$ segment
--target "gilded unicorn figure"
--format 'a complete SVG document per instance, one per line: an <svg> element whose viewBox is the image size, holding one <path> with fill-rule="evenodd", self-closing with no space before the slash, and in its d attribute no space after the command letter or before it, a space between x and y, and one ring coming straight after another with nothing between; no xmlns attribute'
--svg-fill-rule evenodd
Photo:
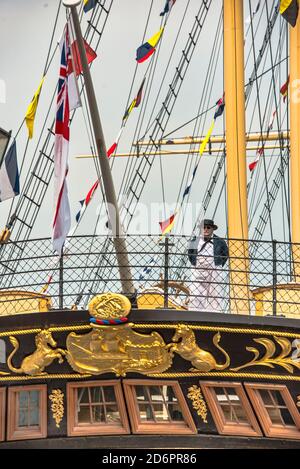
<svg viewBox="0 0 300 469"><path fill-rule="evenodd" d="M14 348L8 357L7 362L8 368L15 373L22 373L33 376L37 375L44 374L44 369L48 366L57 358L60 364L63 362L66 351L60 348L50 348L58 346L56 342L53 338L51 332L47 330L43 330L35 336L36 350L31 354L23 359L20 368L15 368L12 364L12 359L19 348L19 341L15 337L11 336L9 338Z"/></svg>

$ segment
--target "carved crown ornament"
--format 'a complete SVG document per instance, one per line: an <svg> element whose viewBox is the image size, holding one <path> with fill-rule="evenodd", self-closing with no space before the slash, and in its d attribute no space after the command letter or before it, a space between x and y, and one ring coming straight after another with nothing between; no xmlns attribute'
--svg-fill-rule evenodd
<svg viewBox="0 0 300 469"><path fill-rule="evenodd" d="M249 330L239 330L239 334L247 333L245 345L240 341L240 354L236 354L236 348L231 348L232 339L224 340L226 334L237 333L233 328L179 324L135 324L128 322L119 324L114 322L107 325L96 323L84 326L70 326L65 342L65 346L57 347L58 331L67 329L65 327L40 330L35 335L35 348L30 350L22 344L22 338L15 337L21 331L11 331L6 339L7 356L5 369L0 371L1 380L17 375L36 377L48 375L47 368L54 363L63 366L65 372L67 363L78 375L98 375L110 372L118 376L124 376L129 372L135 372L150 376L163 375L168 369L170 377L177 354L190 365L188 372L189 376L205 374L234 375L243 370L258 374L258 367L266 367L277 372L281 368L290 374L300 369L300 338L296 338L290 333L286 333L287 337L282 337L283 333L265 332L269 337L249 337ZM129 315L131 305L127 298L119 294L106 293L94 296L89 305L90 315L100 321L116 321ZM154 330L149 333L136 332L136 328L151 329L174 329L171 341L167 344L161 333ZM208 337L194 334L197 329L201 331L212 331L213 335ZM21 336L31 331L22 331ZM251 330L251 334L257 334L256 330ZM249 341L256 343L256 348Z"/></svg>

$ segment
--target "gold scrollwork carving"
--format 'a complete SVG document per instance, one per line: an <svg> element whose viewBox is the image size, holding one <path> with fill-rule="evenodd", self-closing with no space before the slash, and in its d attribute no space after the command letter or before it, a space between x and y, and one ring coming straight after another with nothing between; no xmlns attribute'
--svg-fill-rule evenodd
<svg viewBox="0 0 300 469"><path fill-rule="evenodd" d="M300 369L300 365L298 353L298 348L291 354L292 349L292 345L295 346L293 341L293 345L287 338L279 337L273 337L273 340L266 338L262 338L252 339L256 342L260 344L265 348L265 352L261 358L260 357L261 353L257 348L253 347L246 347L246 350L253 353L254 355L253 359L246 363L240 366L230 369L233 371L238 371L244 368L255 366L265 366L273 369L275 365L282 367L289 372L291 373L295 372L293 367ZM278 356L276 356L276 343L280 346L281 350Z"/></svg>
<svg viewBox="0 0 300 469"><path fill-rule="evenodd" d="M184 324L180 324L177 328L172 340L173 342L167 346L172 353L176 352L179 355L186 360L190 361L193 366L190 370L195 372L199 371L206 372L213 370L225 370L230 364L230 358L226 351L219 345L219 343L221 336L219 332L214 335L213 340L214 345L222 352L226 359L223 364L218 364L212 354L202 349L197 345L194 331L188 326Z"/></svg>
<svg viewBox="0 0 300 469"><path fill-rule="evenodd" d="M35 338L36 350L28 356L24 358L19 368L16 368L12 363L12 359L19 348L19 340L12 336L9 337L10 341L14 347L13 351L10 354L7 359L7 365L9 369L15 373L21 373L33 376L44 374L44 369L52 363L57 358L60 364L63 362L66 351L60 348L53 349L57 344L55 340L53 339L52 334L49 330L43 330L37 334Z"/></svg>
<svg viewBox="0 0 300 469"><path fill-rule="evenodd" d="M192 402L193 408L198 412L196 413L200 416L204 423L207 423L207 407L204 399L202 395L201 390L197 385L193 385L187 390L189 391L187 395L187 396Z"/></svg>
<svg viewBox="0 0 300 469"><path fill-rule="evenodd" d="M50 395L49 394L49 399L50 399L52 403L51 405L51 409L53 417L56 423L56 427L58 428L60 427L60 423L63 418L64 412L64 402L63 404L64 393L59 389L54 389Z"/></svg>

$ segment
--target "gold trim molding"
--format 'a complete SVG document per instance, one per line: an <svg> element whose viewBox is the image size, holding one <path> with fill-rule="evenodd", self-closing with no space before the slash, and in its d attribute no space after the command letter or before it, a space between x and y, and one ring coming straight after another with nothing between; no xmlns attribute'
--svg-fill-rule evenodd
<svg viewBox="0 0 300 469"><path fill-rule="evenodd" d="M5 381L29 381L37 379L39 380L44 379L42 380L55 379L80 379L91 378L92 374L85 374L73 373L59 374L55 373L53 374L43 373L42 375L30 376L19 376L11 375L4 377L0 377L0 382Z"/></svg>
<svg viewBox="0 0 300 469"><path fill-rule="evenodd" d="M248 373L226 372L181 372L177 373L161 373L151 374L151 378L162 378L171 379L195 377L223 378L235 378L258 379L281 381L300 381L300 376L286 375L277 375L258 373ZM81 374L77 373L71 374L45 374L34 376L15 376L11 375L4 377L0 377L0 382L11 381L28 381L38 379L38 380L45 379L83 379L90 378L94 375L88 374Z"/></svg>
<svg viewBox="0 0 300 469"><path fill-rule="evenodd" d="M64 393L59 389L54 389L50 395L49 394L49 399L52 403L51 406L52 416L56 423L56 427L58 428L60 427L60 423L63 418L64 412L64 401L63 403Z"/></svg>
<svg viewBox="0 0 300 469"><path fill-rule="evenodd" d="M300 338L300 333L293 333L274 330L252 329L247 329L219 326L200 326L190 324L189 327L194 330L199 330L217 332L226 332L240 334L257 334L269 336ZM144 323L137 323L139 324L132 323L132 329L176 329L178 325L177 323L172 324L158 323L154 324ZM68 326L63 326L51 327L47 329L51 332L59 332L78 331L91 330L91 325L70 325ZM10 335L24 335L42 332L42 328L34 328L36 329L19 330L21 329L0 332L0 337L6 337Z"/></svg>
<svg viewBox="0 0 300 469"><path fill-rule="evenodd" d="M194 385L189 388L188 387L188 392L187 396L192 402L193 407L201 418L204 423L207 423L207 407L200 388L196 385Z"/></svg>

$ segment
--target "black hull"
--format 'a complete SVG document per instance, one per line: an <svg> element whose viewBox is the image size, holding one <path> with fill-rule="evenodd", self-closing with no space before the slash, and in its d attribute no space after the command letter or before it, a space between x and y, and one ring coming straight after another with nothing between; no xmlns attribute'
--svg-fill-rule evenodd
<svg viewBox="0 0 300 469"><path fill-rule="evenodd" d="M194 434L178 435L158 434L132 434L132 426L127 435L111 435L69 436L67 414L68 401L64 399L65 412L58 428L55 424L51 410L51 404L47 398L47 431L44 438L25 439L8 441L5 432L0 448L70 448L84 449L91 448L207 448L300 448L300 429L299 438L267 436L260 425L261 435L252 437L220 434L209 408L206 423L197 413L191 400L187 396L190 387L206 382L238 383L242 386L246 383L261 383L285 385L295 405L300 394L300 368L296 366L289 371L278 360L272 367L260 365L242 367L251 361L252 353L245 348L257 346L262 356L264 349L253 340L259 338L268 338L276 344L275 360L281 353L275 338L284 337L291 341L300 338L300 328L299 321L275 317L250 317L222 314L167 310L132 310L129 320L133 325L132 329L140 333L149 334L154 330L162 336L166 344L171 343L174 332L180 323L193 328L197 344L214 356L220 367L224 362L224 354L216 348L213 339L216 333L220 333L220 345L227 351L231 361L230 366L222 370L212 369L205 372L191 370L191 362L176 353L170 368L150 377L155 381L174 381L178 382L184 396L196 430ZM34 338L40 329L51 329L58 347L65 348L67 335L74 330L79 334L85 334L90 331L88 311L55 311L47 313L0 317L1 338L5 341L8 356L13 348L8 337L15 335L20 340L20 347L13 359L15 366L19 366L23 359L35 350ZM10 386L46 385L48 398L54 389L59 389L67 396L67 383L76 382L113 380L121 383L131 380L150 380L148 375L128 371L124 377L117 377L113 372L86 376L74 371L66 360L60 365L56 359L45 369L45 375L30 376L23 373L9 372L7 364L0 364L0 371L11 374L0 376L0 386L9 390ZM241 366L241 370L233 371Z"/></svg>

